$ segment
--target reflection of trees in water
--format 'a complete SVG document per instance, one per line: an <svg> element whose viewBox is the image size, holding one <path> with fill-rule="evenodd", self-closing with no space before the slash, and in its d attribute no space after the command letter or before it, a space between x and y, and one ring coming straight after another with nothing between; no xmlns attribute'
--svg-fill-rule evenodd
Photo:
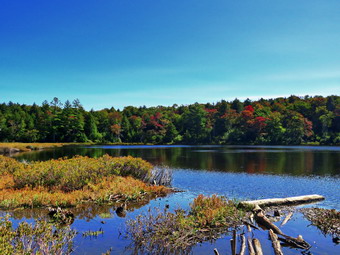
<svg viewBox="0 0 340 255"><path fill-rule="evenodd" d="M113 214L118 207L123 207L127 212L131 212L142 207L143 206L149 203L148 199L140 202L130 203L126 205L123 203L117 203L113 205L106 205L86 204L80 205L74 208L68 208L67 210L73 213L77 219L89 221L94 218L101 215L115 215ZM28 219L40 219L48 217L49 210L46 208L36 208L34 209L18 209L10 211L3 211L4 214L9 213L11 217L17 220ZM122 217L122 214L118 215Z"/></svg>
<svg viewBox="0 0 340 255"><path fill-rule="evenodd" d="M266 147L251 147L251 152L248 147L178 147L123 148L109 149L101 148L81 147L77 147L69 147L59 148L23 154L17 156L18 159L36 160L45 160L51 158L58 158L66 156L71 157L75 155L80 155L92 157L99 157L105 154L113 156L125 156L130 155L136 157L140 157L150 162L155 165L163 165L175 168L183 168L201 170L234 172L263 173L301 175L331 175L340 174L339 169L339 153L335 151L327 151L299 150L299 146L292 150L286 150L282 147L268 151Z"/></svg>
<svg viewBox="0 0 340 255"><path fill-rule="evenodd" d="M12 218L19 220L26 218L27 219L31 219L46 218L49 212L47 208L41 209L43 208L38 208L34 209L17 209L9 211L3 211L11 215Z"/></svg>

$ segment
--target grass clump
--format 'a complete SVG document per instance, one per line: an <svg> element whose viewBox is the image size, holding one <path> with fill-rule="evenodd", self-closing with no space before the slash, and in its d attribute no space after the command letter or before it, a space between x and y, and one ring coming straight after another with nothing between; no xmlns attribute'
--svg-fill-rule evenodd
<svg viewBox="0 0 340 255"><path fill-rule="evenodd" d="M7 157L0 155L0 174L1 176L7 174L12 174L21 167L21 163L12 158Z"/></svg>
<svg viewBox="0 0 340 255"><path fill-rule="evenodd" d="M33 150L40 150L48 148L61 147L67 145L74 145L71 143L22 143L15 142L11 143L0 143L0 154L6 154L11 152L11 149L15 149L17 153L18 152L27 152Z"/></svg>
<svg viewBox="0 0 340 255"><path fill-rule="evenodd" d="M30 224L26 222L21 222L16 229L12 227L12 223L9 219L9 215L5 217L0 217L0 254L7 255L18 254L54 254L58 255L65 254L70 254L73 250L73 240L76 234L76 232L68 227L58 228L53 225L42 220L36 221L35 224Z"/></svg>
<svg viewBox="0 0 340 255"><path fill-rule="evenodd" d="M145 199L151 196L161 196L166 194L170 190L162 186L152 186L145 183L144 180L149 178L152 168L151 164L139 158L127 157L122 157L116 158L105 155L97 159L79 156L69 159L60 159L41 162L21 163L6 157L0 156L1 175L0 184L0 208L8 209L19 207L32 207L53 206L68 207L76 205L86 201L90 201L100 203L114 202L114 198L118 196L121 201L125 201Z"/></svg>
<svg viewBox="0 0 340 255"><path fill-rule="evenodd" d="M241 220L243 217L243 212L238 210L233 202L221 196L212 195L211 197L207 196L199 195L190 206L189 212L180 209L171 212L166 209L156 212L149 210L148 215L140 215L134 220L128 221L127 235L133 240L133 246L140 251L153 254L178 254L189 253L192 247L198 242L209 240L213 240L217 238L222 234L235 227L241 224Z"/></svg>
<svg viewBox="0 0 340 255"><path fill-rule="evenodd" d="M334 209L312 208L303 208L301 210L305 218L306 218L315 226L325 235L330 234L335 237L340 237L340 212Z"/></svg>
<svg viewBox="0 0 340 255"><path fill-rule="evenodd" d="M105 155L97 159L81 156L76 156L70 159L53 159L48 161L36 162L29 164L21 164L21 167L13 173L15 188L22 188L27 186L34 187L42 186L50 189L55 188L67 192L81 189L90 183L96 183L102 180L103 178L115 175L124 176L131 176L141 180L147 179L151 172L152 166L151 164L139 158L134 158L130 156L124 157L119 157L115 158L107 155Z"/></svg>
<svg viewBox="0 0 340 255"><path fill-rule="evenodd" d="M104 232L101 227L98 231L94 231L90 230L83 232L82 235L84 237L95 237L95 238L99 236L99 235L103 235L104 233Z"/></svg>

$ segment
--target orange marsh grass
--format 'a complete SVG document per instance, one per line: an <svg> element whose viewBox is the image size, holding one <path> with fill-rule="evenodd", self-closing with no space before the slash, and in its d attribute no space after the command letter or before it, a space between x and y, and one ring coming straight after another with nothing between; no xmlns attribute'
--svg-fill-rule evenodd
<svg viewBox="0 0 340 255"><path fill-rule="evenodd" d="M43 162L35 162L28 164L20 163L15 160L0 155L0 172L1 176L0 185L0 207L6 209L21 207L32 207L53 206L70 207L88 201L99 203L115 202L111 198L118 194L121 200L135 200L144 199L154 196L162 196L168 193L169 189L162 186L151 186L142 181L148 178L151 172L152 165L140 158L126 157L115 158L105 155L97 159L79 156L69 159L65 159L51 160Z"/></svg>
<svg viewBox="0 0 340 255"><path fill-rule="evenodd" d="M12 143L0 143L0 148L14 148L24 152L24 151L37 150L43 149L47 148L60 147L73 144L74 143L20 143L14 142Z"/></svg>

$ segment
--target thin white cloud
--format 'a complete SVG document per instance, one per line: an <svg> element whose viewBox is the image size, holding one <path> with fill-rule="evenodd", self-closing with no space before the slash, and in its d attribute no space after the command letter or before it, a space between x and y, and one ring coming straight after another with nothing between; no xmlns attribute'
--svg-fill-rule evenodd
<svg viewBox="0 0 340 255"><path fill-rule="evenodd" d="M340 82L340 67L339 69L333 70L308 70L296 71L294 70L290 72L286 72L273 74L265 75L258 77L258 79L260 79L268 81L309 81L318 80L339 79Z"/></svg>

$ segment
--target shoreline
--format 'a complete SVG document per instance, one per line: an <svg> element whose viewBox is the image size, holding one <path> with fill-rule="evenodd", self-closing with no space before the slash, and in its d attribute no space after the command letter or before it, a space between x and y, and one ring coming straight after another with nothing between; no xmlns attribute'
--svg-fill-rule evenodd
<svg viewBox="0 0 340 255"><path fill-rule="evenodd" d="M313 144L309 143L296 145L289 145L277 144L273 145L265 144L161 144L139 143L29 143L13 142L9 143L0 143L0 155L10 155L25 152L38 151L53 148L58 148L70 146L106 146L104 145L113 146L170 146L168 147L175 146L233 146L270 147L314 147L312 146L321 147L339 147L340 145L324 145L317 143Z"/></svg>

